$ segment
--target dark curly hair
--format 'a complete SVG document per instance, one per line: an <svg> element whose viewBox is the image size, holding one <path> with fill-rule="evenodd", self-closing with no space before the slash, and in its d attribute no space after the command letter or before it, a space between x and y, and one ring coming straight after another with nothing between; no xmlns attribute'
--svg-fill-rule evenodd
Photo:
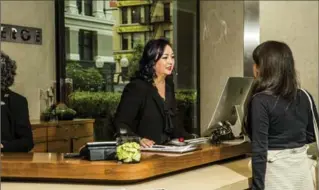
<svg viewBox="0 0 319 190"><path fill-rule="evenodd" d="M164 38L159 38L161 39L155 39L148 41L144 48L142 56L139 62L139 69L136 74L136 77L141 79L150 83L153 83L154 78L156 78L156 75L154 67L156 63L162 56L167 45L171 46L170 42Z"/></svg>
<svg viewBox="0 0 319 190"><path fill-rule="evenodd" d="M1 90L6 90L11 86L13 85L16 73L17 65L16 67L16 62L13 60L6 54L2 51L1 52Z"/></svg>

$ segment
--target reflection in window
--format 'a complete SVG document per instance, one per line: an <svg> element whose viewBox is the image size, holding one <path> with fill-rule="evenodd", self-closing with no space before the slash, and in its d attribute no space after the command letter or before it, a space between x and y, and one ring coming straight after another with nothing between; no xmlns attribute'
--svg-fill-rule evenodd
<svg viewBox="0 0 319 190"><path fill-rule="evenodd" d="M140 23L141 17L141 7L135 6L131 8L131 13L132 23Z"/></svg>
<svg viewBox="0 0 319 190"><path fill-rule="evenodd" d="M78 9L79 14L83 13L82 12L82 0L76 0L76 4Z"/></svg>
<svg viewBox="0 0 319 190"><path fill-rule="evenodd" d="M128 12L126 7L125 6L122 10L122 15L121 13L122 17L122 24L127 24L128 22Z"/></svg>
<svg viewBox="0 0 319 190"><path fill-rule="evenodd" d="M93 33L92 31L80 30L79 33L79 44L80 60L93 60Z"/></svg>
<svg viewBox="0 0 319 190"><path fill-rule="evenodd" d="M145 32L145 44L150 40L153 38L152 33L150 32Z"/></svg>
<svg viewBox="0 0 319 190"><path fill-rule="evenodd" d="M170 3L165 3L164 6L164 21L170 21Z"/></svg>
<svg viewBox="0 0 319 190"><path fill-rule="evenodd" d="M129 35L127 34L122 34L122 50L128 50Z"/></svg>
<svg viewBox="0 0 319 190"><path fill-rule="evenodd" d="M150 22L151 15L149 14L151 14L150 10L150 6L148 5L147 4L144 8L144 20L146 24L149 24Z"/></svg>
<svg viewBox="0 0 319 190"><path fill-rule="evenodd" d="M76 0L76 4L78 9L79 14L82 14L83 12L84 9L84 15L88 16L92 16L93 14L92 15L93 11L93 0Z"/></svg>
<svg viewBox="0 0 319 190"><path fill-rule="evenodd" d="M164 37L171 42L170 38L171 40L171 38L170 34L171 36L171 31L169 30L164 30Z"/></svg>
<svg viewBox="0 0 319 190"><path fill-rule="evenodd" d="M95 141L103 141L114 140L114 134L112 134L112 117L117 107L122 92L128 81L123 80L122 75L121 60L126 58L128 62L127 66L128 78L133 76L134 67L138 67L138 62L143 49L138 46L134 48L140 42L144 44L150 40L156 38L164 37L170 40L174 49L176 65L175 69L177 74L173 75L177 100L178 114L177 119L180 126L184 126L188 132L199 134L199 126L197 122L200 117L197 112L197 86L198 82L197 69L197 28L197 0L191 1L171 1L171 3L163 3L163 1L148 1L153 3L149 5L145 5L145 1L137 1L133 7L129 5L114 7L109 7L109 1L105 0L104 4L98 2L96 9L112 12L112 16L103 18L93 16L88 19L87 15L92 15L92 3L96 0L73 0L72 7L76 3L80 13L76 18L65 15L65 49L67 56L65 73L67 77L73 79L73 90L70 97L73 97L74 104L69 106L77 111L79 117L84 118L89 117L95 119L94 133ZM151 15L161 17L157 22L147 22ZM132 23L141 23L141 21L146 24L140 25L136 24L128 25ZM74 97L82 97L78 100ZM92 93L85 93L90 90Z"/></svg>
<svg viewBox="0 0 319 190"><path fill-rule="evenodd" d="M94 3L92 1L94 0L84 0L84 14L87 16L92 16L93 14L92 15L93 9L92 3Z"/></svg>
<svg viewBox="0 0 319 190"><path fill-rule="evenodd" d="M137 44L142 43L142 41L143 33L133 33L132 36L132 44L131 48L133 49Z"/></svg>

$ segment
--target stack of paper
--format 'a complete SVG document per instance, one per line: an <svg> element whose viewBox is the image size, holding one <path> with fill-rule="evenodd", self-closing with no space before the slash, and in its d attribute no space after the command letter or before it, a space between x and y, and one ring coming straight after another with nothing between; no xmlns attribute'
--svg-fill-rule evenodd
<svg viewBox="0 0 319 190"><path fill-rule="evenodd" d="M158 152L162 152L179 153L183 153L193 151L198 149L199 147L195 145L178 146L174 146L160 145L153 145L152 147L148 148L141 148L142 151L147 151Z"/></svg>

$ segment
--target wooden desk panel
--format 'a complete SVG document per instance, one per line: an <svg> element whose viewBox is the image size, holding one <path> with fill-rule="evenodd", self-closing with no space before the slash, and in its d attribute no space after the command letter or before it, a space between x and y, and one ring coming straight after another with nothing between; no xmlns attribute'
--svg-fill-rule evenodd
<svg viewBox="0 0 319 190"><path fill-rule="evenodd" d="M35 146L32 152L53 152L62 153L73 152L74 149L78 150L83 145L88 142L94 141L94 119L75 119L68 121L54 121L50 122L36 121L31 121L32 128L33 134L33 138Z"/></svg>
<svg viewBox="0 0 319 190"><path fill-rule="evenodd" d="M37 181L32 182L20 181L1 181L1 189L26 190L42 189L45 190L114 190L179 190L246 190L250 187L251 171L249 171L248 164L250 158L231 159L216 163L207 166L172 174L159 177L149 180L143 181L139 183L127 184L121 183L117 184L103 183L104 184L77 183L67 182L69 183L47 182L41 182Z"/></svg>
<svg viewBox="0 0 319 190"><path fill-rule="evenodd" d="M61 180L65 181L69 180L90 181L99 181L103 180L103 182L109 181L116 182L134 182L143 180L169 173L179 171L190 168L203 165L228 158L239 156L250 152L250 143L245 143L240 145L222 145L218 147L206 144L207 145L202 145L202 149L198 151L182 154L143 153L141 163L135 164L122 164L115 161L99 161L91 162L86 160L74 159L64 159L63 154L49 153L31 153L27 154L19 153L6 153L2 155L1 160L1 175L2 179L8 178L17 178L50 179Z"/></svg>

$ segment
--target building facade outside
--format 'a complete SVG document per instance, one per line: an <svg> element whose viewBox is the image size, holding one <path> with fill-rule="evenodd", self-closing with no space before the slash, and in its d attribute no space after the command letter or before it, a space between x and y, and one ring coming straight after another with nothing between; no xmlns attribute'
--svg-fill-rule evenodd
<svg viewBox="0 0 319 190"><path fill-rule="evenodd" d="M123 73L125 68L129 65L131 60L134 53L134 48L139 44L144 45L151 39L163 37L167 38L172 44L173 40L173 4L171 0L150 0L130 1L116 1L116 5L117 11L114 11L113 13L116 23L115 21L113 32L113 51L114 59L116 63L116 73Z"/></svg>
<svg viewBox="0 0 319 190"><path fill-rule="evenodd" d="M98 66L100 62L114 62L112 50L113 48L113 31L114 20L112 10L109 5L109 1L105 0L94 1L92 0L70 0L65 2L65 41L66 57L67 61L85 61L94 63Z"/></svg>

